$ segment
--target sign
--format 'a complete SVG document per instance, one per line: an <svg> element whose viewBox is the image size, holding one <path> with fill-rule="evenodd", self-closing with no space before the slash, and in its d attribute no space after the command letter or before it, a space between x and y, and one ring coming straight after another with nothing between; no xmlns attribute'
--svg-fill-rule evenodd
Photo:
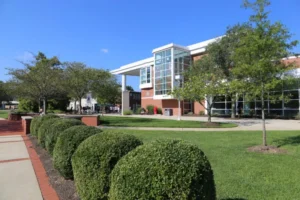
<svg viewBox="0 0 300 200"><path fill-rule="evenodd" d="M90 92L89 94L88 92L87 97L86 99L88 100L86 100L87 104L91 104L92 96Z"/></svg>

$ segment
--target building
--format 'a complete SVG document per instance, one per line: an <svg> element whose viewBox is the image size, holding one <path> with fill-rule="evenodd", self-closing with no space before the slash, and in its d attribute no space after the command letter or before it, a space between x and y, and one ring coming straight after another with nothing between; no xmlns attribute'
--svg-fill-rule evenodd
<svg viewBox="0 0 300 200"><path fill-rule="evenodd" d="M129 91L124 91L123 94L124 101L123 102L123 106L129 110L131 110L135 112L137 109L141 107L141 92Z"/></svg>
<svg viewBox="0 0 300 200"><path fill-rule="evenodd" d="M206 47L211 43L216 41L222 37L220 37L187 46L181 46L172 43L152 50L153 57L145 59L125 65L110 72L113 74L122 76L122 111L129 109L129 105L126 101L127 95L125 91L127 76L140 76L140 82L139 87L141 90L141 107L145 109L147 105L153 105L159 108L162 108L163 114L166 109L172 109L174 115L192 113L198 114L207 111L198 102L186 101L179 101L169 94L176 85L180 84L183 80L180 75L185 69L189 67L191 63L200 59L206 52ZM299 91L300 85L290 89L296 99L291 100L293 107L287 106L281 101L281 108L276 105L272 106L268 100L268 112L277 113L281 115L285 115L285 110L292 113L299 113ZM221 96L219 100L215 105L213 109L213 114L230 114L231 108L231 100L226 97ZM240 108L250 113L259 114L260 110L258 102L253 102L245 103L245 99L242 97L236 102L237 110ZM290 62L297 61L300 67L300 57L290 57L283 62ZM297 70L289 72L297 75L300 71ZM290 91L283 90L282 92L288 92Z"/></svg>

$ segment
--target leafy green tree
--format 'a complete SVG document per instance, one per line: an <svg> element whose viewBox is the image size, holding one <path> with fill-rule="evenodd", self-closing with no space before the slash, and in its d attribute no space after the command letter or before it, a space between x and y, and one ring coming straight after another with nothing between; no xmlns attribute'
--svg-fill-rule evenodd
<svg viewBox="0 0 300 200"><path fill-rule="evenodd" d="M128 85L127 87L126 85L126 90L131 92L135 92L134 91L133 87Z"/></svg>
<svg viewBox="0 0 300 200"><path fill-rule="evenodd" d="M263 146L267 146L265 120L265 100L267 97L272 98L272 97L276 98L272 92L280 84L282 84L282 79L280 78L283 73L289 66L284 66L281 59L289 55L292 48L296 46L298 42L291 40L291 34L285 26L279 22L272 23L269 19L269 12L264 9L271 4L269 0L257 0L252 4L248 0L244 0L244 7L252 9L254 14L250 16L249 23L252 29L239 38L238 44L235 48L233 56L234 66L232 72L237 78L235 82L241 87L247 88L248 99L260 97L261 102L262 116Z"/></svg>
<svg viewBox="0 0 300 200"><path fill-rule="evenodd" d="M92 83L94 82L96 78L95 69L90 68L85 65L84 63L78 62L67 62L69 63L65 63L66 68L65 69L65 82L64 86L66 91L71 98L75 99L75 106L77 100L79 103L79 112L80 114L82 109L81 100L88 94L86 93L90 92Z"/></svg>
<svg viewBox="0 0 300 200"><path fill-rule="evenodd" d="M215 42L208 45L207 50L207 54L209 54L215 65L217 67L222 71L226 81L225 88L225 95L231 98L231 118L235 118L236 111L235 108L235 104L236 98L238 93L243 93L245 88L238 88L234 81L235 77L232 71L233 66L234 68L234 63L232 58L234 53L235 48L239 42L239 38L247 33L247 31L252 28L247 24L238 25L240 24L234 26L227 29L225 36L224 36Z"/></svg>
<svg viewBox="0 0 300 200"><path fill-rule="evenodd" d="M183 86L179 87L176 87L172 93L173 96L180 99L187 99L191 100L196 101L202 105L207 111L208 115L208 122L211 122L211 116L212 112L211 112L217 96L220 94L224 94L225 90L225 86L224 82L225 76L223 72L220 68L216 66L214 61L210 55L208 54L198 61L192 66L189 69L183 76L184 80Z"/></svg>
<svg viewBox="0 0 300 200"><path fill-rule="evenodd" d="M43 111L46 113L47 100L56 96L63 89L61 83L63 79L62 75L63 70L60 62L57 57L47 58L43 53L39 52L38 55L34 56L35 60L29 63L22 63L25 67L22 69L8 69L9 73L12 77L11 82L12 86L14 89L14 93L16 97L20 97L24 98L38 102L43 101Z"/></svg>
<svg viewBox="0 0 300 200"><path fill-rule="evenodd" d="M2 104L2 102L9 102L13 100L13 97L10 91L11 89L9 83L7 82L0 81L0 104Z"/></svg>

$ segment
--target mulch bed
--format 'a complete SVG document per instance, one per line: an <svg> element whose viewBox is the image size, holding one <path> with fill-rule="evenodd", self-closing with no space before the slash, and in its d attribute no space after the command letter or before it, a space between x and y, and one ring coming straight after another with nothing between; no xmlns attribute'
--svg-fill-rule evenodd
<svg viewBox="0 0 300 200"><path fill-rule="evenodd" d="M50 183L53 188L56 192L59 197L60 200L80 200L80 199L76 192L75 185L73 180L65 180L53 166L53 162L52 158L45 149L44 149L38 145L37 140L36 138L29 135L29 137L32 143L33 147L36 151L42 163L49 178Z"/></svg>
<svg viewBox="0 0 300 200"><path fill-rule="evenodd" d="M252 146L254 147L249 147L247 150L250 152L267 153L272 154L286 154L287 152L287 150L281 149L275 146Z"/></svg>

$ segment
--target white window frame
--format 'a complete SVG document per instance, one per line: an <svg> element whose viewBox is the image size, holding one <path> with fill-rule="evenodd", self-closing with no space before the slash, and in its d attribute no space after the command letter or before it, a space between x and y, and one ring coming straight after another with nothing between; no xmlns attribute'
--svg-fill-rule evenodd
<svg viewBox="0 0 300 200"><path fill-rule="evenodd" d="M152 86L152 66L144 66L146 67L142 67L140 70L140 87L139 87L140 89L147 88L151 88ZM146 69L146 83L142 84L141 81L141 71L143 70ZM148 67L150 70L150 83L147 83L147 71Z"/></svg>

